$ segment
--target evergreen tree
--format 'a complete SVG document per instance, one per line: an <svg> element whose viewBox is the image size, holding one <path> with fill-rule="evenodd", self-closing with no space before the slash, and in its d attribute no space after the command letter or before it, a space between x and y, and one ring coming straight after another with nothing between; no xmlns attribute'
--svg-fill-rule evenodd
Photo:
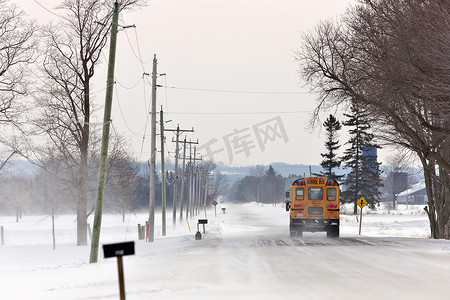
<svg viewBox="0 0 450 300"><path fill-rule="evenodd" d="M327 139L325 143L325 146L327 150L327 153L320 153L323 158L322 162L320 164L324 170L319 174L317 175L339 180L343 178L343 175L336 175L333 169L340 168L341 162L337 155L336 151L340 148L339 142L337 139L338 136L337 133L342 127L340 123L334 116L330 114L326 121L322 124L326 128L327 134Z"/></svg>
<svg viewBox="0 0 450 300"><path fill-rule="evenodd" d="M262 179L262 184L260 188L260 198L262 203L270 203L275 204L280 201L284 199L284 179L281 175L276 172L272 166L269 166L269 169L265 173Z"/></svg>
<svg viewBox="0 0 450 300"><path fill-rule="evenodd" d="M342 159L345 169L349 169L349 173L346 176L344 181L345 191L342 192L341 199L344 203L354 203L354 213L357 214L357 206L356 201L363 196L372 209L378 201L381 194L378 189L382 184L380 177L380 163L377 163L376 154L376 149L379 148L375 143L373 134L369 133L370 127L367 114L353 103L351 107L351 114L345 114L349 119L343 124L352 128L349 131L350 139L346 144L351 146L346 150Z"/></svg>
<svg viewBox="0 0 450 300"><path fill-rule="evenodd" d="M243 203L249 202L256 201L257 196L258 178L254 176L246 176L241 180L239 182L237 188L236 194L235 194L233 199L238 202L245 202Z"/></svg>
<svg viewBox="0 0 450 300"><path fill-rule="evenodd" d="M254 176L246 176L238 183L236 192L234 196L234 200L240 202L248 202L257 201L258 195L259 193L259 201L262 203L270 203L274 204L283 200L284 199L285 183L285 179L281 175L276 172L272 166L270 166L265 172L263 177L261 178Z"/></svg>

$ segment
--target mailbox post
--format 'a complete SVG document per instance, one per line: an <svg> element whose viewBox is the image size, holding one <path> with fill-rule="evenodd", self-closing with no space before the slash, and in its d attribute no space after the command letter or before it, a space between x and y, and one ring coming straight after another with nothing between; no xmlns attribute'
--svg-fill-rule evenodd
<svg viewBox="0 0 450 300"><path fill-rule="evenodd" d="M123 242L125 243L120 243L103 245L104 254L104 258L117 257L118 269L119 282L120 294L120 299L125 300L125 287L124 282L123 263L122 256L127 255L134 255L135 253L134 246L134 242Z"/></svg>
<svg viewBox="0 0 450 300"><path fill-rule="evenodd" d="M199 225L202 224L203 226L203 234L205 234L205 224L209 223L207 219L198 219L197 228L197 233L195 235L195 239L197 240L201 240L201 236L202 236L199 229Z"/></svg>

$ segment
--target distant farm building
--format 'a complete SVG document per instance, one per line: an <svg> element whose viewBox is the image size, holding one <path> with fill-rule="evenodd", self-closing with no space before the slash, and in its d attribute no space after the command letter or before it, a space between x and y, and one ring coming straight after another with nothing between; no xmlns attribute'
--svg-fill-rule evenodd
<svg viewBox="0 0 450 300"><path fill-rule="evenodd" d="M424 205L428 203L425 185L425 183L423 179L422 181L414 185L410 188L397 194L397 204L402 205L408 204L411 205Z"/></svg>

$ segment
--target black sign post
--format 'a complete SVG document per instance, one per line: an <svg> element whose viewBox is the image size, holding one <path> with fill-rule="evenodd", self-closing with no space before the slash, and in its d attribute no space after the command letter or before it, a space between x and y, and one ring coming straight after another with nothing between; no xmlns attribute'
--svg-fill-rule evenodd
<svg viewBox="0 0 450 300"><path fill-rule="evenodd" d="M203 234L205 234L205 224L208 224L208 220L206 219L198 219L198 224L202 224L203 226Z"/></svg>
<svg viewBox="0 0 450 300"><path fill-rule="evenodd" d="M209 223L207 219L198 219L197 227L197 231L195 235L195 239L197 240L201 240L202 235L201 234L199 228L199 224L202 224L203 226L203 234L205 234L205 224Z"/></svg>
<svg viewBox="0 0 450 300"><path fill-rule="evenodd" d="M123 263L122 256L127 255L135 255L134 246L134 242L123 242L125 243L120 243L103 245L104 257L107 258L113 257L117 257L118 269L119 282L120 294L120 299L125 300L125 287L124 282Z"/></svg>
<svg viewBox="0 0 450 300"><path fill-rule="evenodd" d="M214 205L215 211L215 217L217 217L216 208L216 207L218 203L218 202L214 200L212 203Z"/></svg>

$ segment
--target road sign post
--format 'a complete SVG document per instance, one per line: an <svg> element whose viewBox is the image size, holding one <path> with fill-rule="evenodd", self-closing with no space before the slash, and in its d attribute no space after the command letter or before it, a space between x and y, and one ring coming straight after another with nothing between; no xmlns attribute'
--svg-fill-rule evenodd
<svg viewBox="0 0 450 300"><path fill-rule="evenodd" d="M117 257L118 269L119 280L120 296L120 300L125 300L125 287L124 282L123 263L122 256L127 255L134 255L135 253L134 246L134 242L125 242L123 243L119 243L113 244L103 245L104 254L104 258Z"/></svg>
<svg viewBox="0 0 450 300"><path fill-rule="evenodd" d="M215 217L217 217L216 208L216 207L218 203L218 202L214 200L212 203L214 205L215 211Z"/></svg>
<svg viewBox="0 0 450 300"><path fill-rule="evenodd" d="M362 222L363 208L366 204L367 206L367 201L363 198L365 197L361 197L357 202L358 206L360 207L361 213L360 218L359 235L361 235L361 228Z"/></svg>

